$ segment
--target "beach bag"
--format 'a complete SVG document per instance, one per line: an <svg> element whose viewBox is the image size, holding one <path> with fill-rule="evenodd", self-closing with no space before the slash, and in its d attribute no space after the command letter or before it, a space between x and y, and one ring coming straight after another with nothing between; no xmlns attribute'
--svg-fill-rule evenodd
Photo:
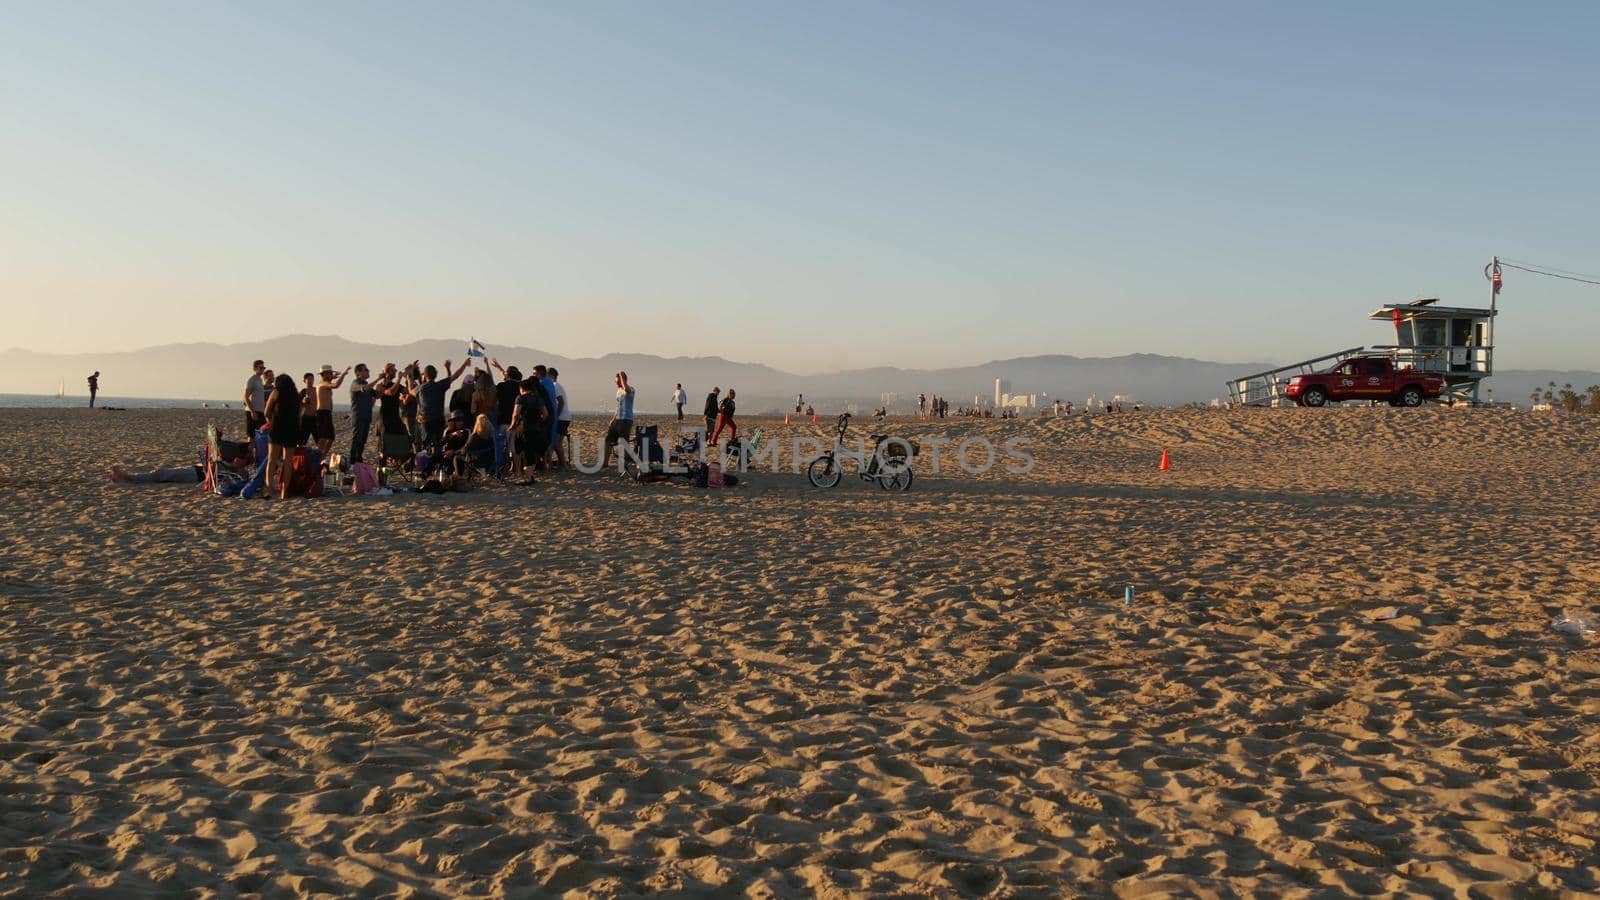
<svg viewBox="0 0 1600 900"><path fill-rule="evenodd" d="M360 495L374 493L380 486L378 474L374 467L365 463L360 462L352 464L353 493Z"/></svg>
<svg viewBox="0 0 1600 900"><path fill-rule="evenodd" d="M707 479L706 486L709 488L722 488L725 482L723 470L719 461L714 459L707 464Z"/></svg>
<svg viewBox="0 0 1600 900"><path fill-rule="evenodd" d="M290 495L311 498L320 497L324 489L324 483L320 470L320 454L310 448L296 448L293 453L290 465L290 473L288 491Z"/></svg>

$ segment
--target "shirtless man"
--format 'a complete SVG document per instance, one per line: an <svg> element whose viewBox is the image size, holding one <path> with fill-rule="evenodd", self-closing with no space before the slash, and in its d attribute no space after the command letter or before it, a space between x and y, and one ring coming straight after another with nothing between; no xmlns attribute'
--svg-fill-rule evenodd
<svg viewBox="0 0 1600 900"><path fill-rule="evenodd" d="M351 370L350 366L336 376L331 365L324 364L320 371L320 380L315 389L316 424L315 429L318 449L324 460L328 457L335 439L333 412L334 391L341 386Z"/></svg>

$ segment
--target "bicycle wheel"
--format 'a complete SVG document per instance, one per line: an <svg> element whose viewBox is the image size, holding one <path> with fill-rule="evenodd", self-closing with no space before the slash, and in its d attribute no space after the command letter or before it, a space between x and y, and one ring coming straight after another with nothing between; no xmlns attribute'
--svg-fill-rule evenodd
<svg viewBox="0 0 1600 900"><path fill-rule="evenodd" d="M877 479L879 485L883 490L898 491L908 491L913 480L911 468L905 465L886 465L879 473Z"/></svg>
<svg viewBox="0 0 1600 900"><path fill-rule="evenodd" d="M831 454L825 454L812 461L808 467L807 476L812 485L819 488L832 488L840 482L842 475L842 467Z"/></svg>

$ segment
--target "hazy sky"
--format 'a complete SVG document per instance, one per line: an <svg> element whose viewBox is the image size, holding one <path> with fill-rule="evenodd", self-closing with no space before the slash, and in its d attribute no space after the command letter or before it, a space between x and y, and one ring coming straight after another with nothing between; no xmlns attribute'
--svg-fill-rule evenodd
<svg viewBox="0 0 1600 900"><path fill-rule="evenodd" d="M1481 269L1492 254L1584 272L1600 268L1600 4L1383 3L514 3L26 3L0 4L0 300L6 312L2 346L79 351L317 332L394 342L470 335L578 356L617 351L729 356L807 372L874 364L937 366L1040 353L1104 355L1146 351L1224 360L1291 359L1393 337L1363 316L1378 304L1428 295L1477 306L1488 300ZM1600 289L1508 272L1498 333L1502 366L1600 367Z"/></svg>

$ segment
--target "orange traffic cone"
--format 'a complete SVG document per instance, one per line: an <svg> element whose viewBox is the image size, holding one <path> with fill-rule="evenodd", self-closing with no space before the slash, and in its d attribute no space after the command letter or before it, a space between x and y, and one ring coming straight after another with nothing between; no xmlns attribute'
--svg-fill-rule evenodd
<svg viewBox="0 0 1600 900"><path fill-rule="evenodd" d="M1168 451L1164 449L1161 456L1159 467L1159 471L1169 471L1171 467Z"/></svg>

